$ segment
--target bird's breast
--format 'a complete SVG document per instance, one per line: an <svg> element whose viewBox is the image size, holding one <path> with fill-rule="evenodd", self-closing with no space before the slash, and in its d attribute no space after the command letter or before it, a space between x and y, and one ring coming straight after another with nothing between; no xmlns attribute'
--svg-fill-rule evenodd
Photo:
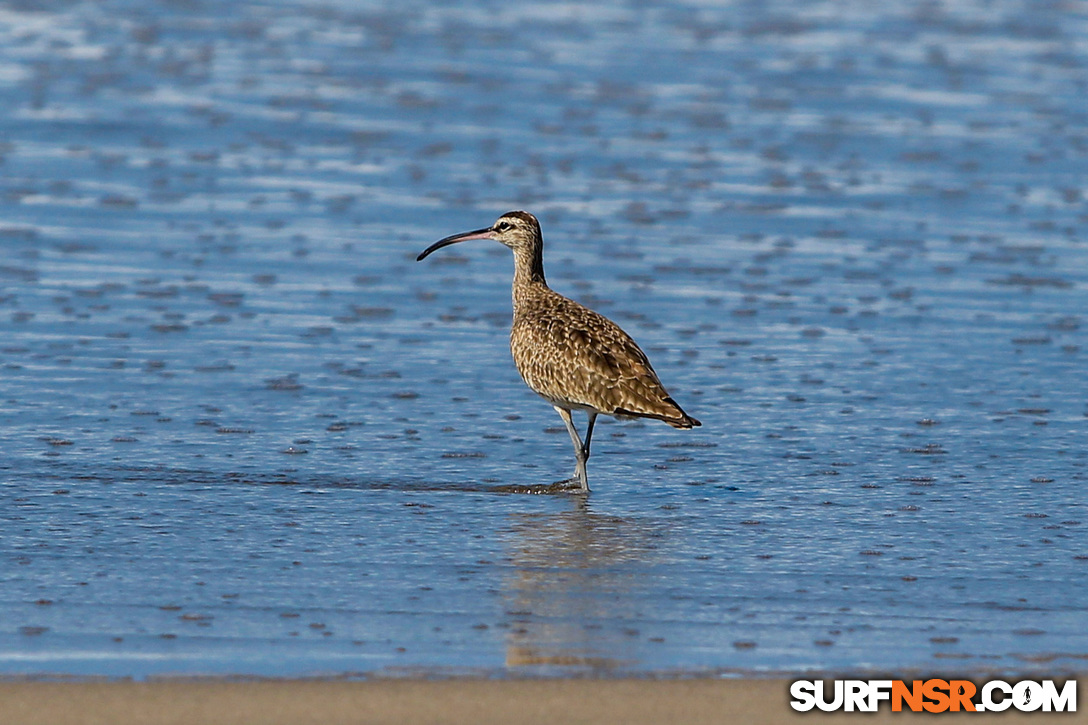
<svg viewBox="0 0 1088 725"><path fill-rule="evenodd" d="M593 384L592 376L582 360L587 342L583 332L544 316L514 321L511 331L511 353L518 371L529 388L553 404L569 408L591 409L596 407L590 399L589 392Z"/></svg>

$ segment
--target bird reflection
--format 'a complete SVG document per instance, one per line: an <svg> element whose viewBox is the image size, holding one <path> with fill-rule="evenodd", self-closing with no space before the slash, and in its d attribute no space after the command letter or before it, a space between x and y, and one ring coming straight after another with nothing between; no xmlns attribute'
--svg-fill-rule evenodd
<svg viewBox="0 0 1088 725"><path fill-rule="evenodd" d="M637 626L650 614L654 590L659 590L653 565L655 550L664 533L662 527L628 518L591 513L588 501L571 501L572 509L557 513L513 513L509 530L514 572L504 587L509 624L505 664L510 667L544 666L598 670L611 670L638 664L637 650L643 643Z"/></svg>

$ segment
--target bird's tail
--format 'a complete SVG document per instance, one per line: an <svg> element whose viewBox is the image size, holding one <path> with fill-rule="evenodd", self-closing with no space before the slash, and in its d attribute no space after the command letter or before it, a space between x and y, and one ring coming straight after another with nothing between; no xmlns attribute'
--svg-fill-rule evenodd
<svg viewBox="0 0 1088 725"><path fill-rule="evenodd" d="M670 397L666 397L661 401L673 410L666 412L656 413L644 412L638 412L617 408L613 415L650 418L660 420L677 429L689 429L703 425L700 421L686 414L680 406Z"/></svg>
<svg viewBox="0 0 1088 725"><path fill-rule="evenodd" d="M701 426L701 422L685 413L672 397L666 397L664 401L672 405L680 416L663 418L664 421L674 428L683 429L692 429L690 428Z"/></svg>
<svg viewBox="0 0 1088 725"><path fill-rule="evenodd" d="M700 426L702 425L700 421L684 413L681 418L673 419L662 419L671 426L678 429L689 429Z"/></svg>

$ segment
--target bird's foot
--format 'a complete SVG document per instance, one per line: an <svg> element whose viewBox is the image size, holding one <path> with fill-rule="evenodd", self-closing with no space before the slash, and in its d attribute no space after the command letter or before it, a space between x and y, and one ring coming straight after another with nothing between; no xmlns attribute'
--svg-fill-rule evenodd
<svg viewBox="0 0 1088 725"><path fill-rule="evenodd" d="M575 477L548 484L521 484L505 486L501 486L498 490L509 493L544 495L581 494L585 492L579 479Z"/></svg>
<svg viewBox="0 0 1088 725"><path fill-rule="evenodd" d="M588 488L578 475L570 478L555 482L548 487L549 491L556 492L583 493L588 492Z"/></svg>

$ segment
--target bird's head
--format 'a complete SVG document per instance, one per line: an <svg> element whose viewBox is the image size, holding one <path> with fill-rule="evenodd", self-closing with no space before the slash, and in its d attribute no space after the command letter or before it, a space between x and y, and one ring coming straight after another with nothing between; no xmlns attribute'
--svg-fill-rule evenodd
<svg viewBox="0 0 1088 725"><path fill-rule="evenodd" d="M422 260L438 249L460 242L479 239L488 239L497 241L514 251L529 250L541 243L541 233L539 224L534 215L524 211L513 211L502 214L491 227L452 235L442 239L430 246L417 257L417 262Z"/></svg>

